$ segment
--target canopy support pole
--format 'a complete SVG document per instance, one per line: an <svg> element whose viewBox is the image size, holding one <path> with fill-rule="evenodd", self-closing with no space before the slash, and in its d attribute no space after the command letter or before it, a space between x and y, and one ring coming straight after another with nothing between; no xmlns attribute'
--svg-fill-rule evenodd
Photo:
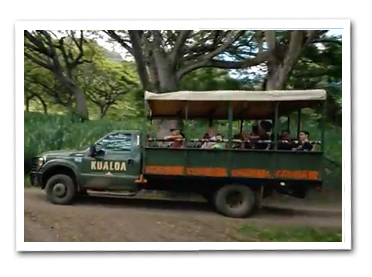
<svg viewBox="0 0 372 277"><path fill-rule="evenodd" d="M325 122L326 106L324 102L322 103L321 112L320 126L321 136L321 150L324 154L325 148Z"/></svg>
<svg viewBox="0 0 372 277"><path fill-rule="evenodd" d="M187 131L188 123L188 106L189 102L186 102L185 109L185 118L184 131L183 133L185 137L184 138L183 144L184 152L184 162L183 171L183 175L186 175L187 160L188 156L188 152L186 148L187 142Z"/></svg>
<svg viewBox="0 0 372 277"><path fill-rule="evenodd" d="M228 158L227 165L227 177L230 177L231 175L232 154L232 140L233 122L233 104L230 100L228 103L228 147L227 160Z"/></svg>
<svg viewBox="0 0 372 277"><path fill-rule="evenodd" d="M231 149L232 147L232 140L233 118L233 110L232 103L231 100L228 104L228 148Z"/></svg>
<svg viewBox="0 0 372 277"><path fill-rule="evenodd" d="M297 139L299 139L299 135L301 131L301 115L302 109L299 109L298 111L297 126Z"/></svg>
<svg viewBox="0 0 372 277"><path fill-rule="evenodd" d="M274 137L274 150L277 150L278 146L278 137L280 121L279 120L279 106L280 102L276 102L275 105L275 115L274 124L275 122L274 134L273 139Z"/></svg>

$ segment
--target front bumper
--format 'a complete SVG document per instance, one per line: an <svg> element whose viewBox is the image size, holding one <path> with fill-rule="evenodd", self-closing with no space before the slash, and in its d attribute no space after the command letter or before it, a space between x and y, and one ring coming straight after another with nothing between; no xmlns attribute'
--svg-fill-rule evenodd
<svg viewBox="0 0 372 277"><path fill-rule="evenodd" d="M34 171L32 171L29 175L30 180L31 184L31 186L40 187L42 187L42 172Z"/></svg>

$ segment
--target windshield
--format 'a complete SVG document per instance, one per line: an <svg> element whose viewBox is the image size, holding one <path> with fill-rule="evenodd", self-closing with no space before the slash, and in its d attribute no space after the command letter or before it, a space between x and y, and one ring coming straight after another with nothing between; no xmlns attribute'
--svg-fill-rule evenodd
<svg viewBox="0 0 372 277"><path fill-rule="evenodd" d="M119 132L114 132L116 133L111 133L102 139L97 142L96 145L100 147L103 151L130 151L132 146L132 134L125 133Z"/></svg>

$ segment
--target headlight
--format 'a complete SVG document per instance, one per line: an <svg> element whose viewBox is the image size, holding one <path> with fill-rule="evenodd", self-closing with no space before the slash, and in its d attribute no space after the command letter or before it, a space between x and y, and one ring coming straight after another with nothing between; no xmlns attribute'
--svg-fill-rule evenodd
<svg viewBox="0 0 372 277"><path fill-rule="evenodd" d="M38 167L41 168L45 162L46 161L45 157L39 157L38 160Z"/></svg>

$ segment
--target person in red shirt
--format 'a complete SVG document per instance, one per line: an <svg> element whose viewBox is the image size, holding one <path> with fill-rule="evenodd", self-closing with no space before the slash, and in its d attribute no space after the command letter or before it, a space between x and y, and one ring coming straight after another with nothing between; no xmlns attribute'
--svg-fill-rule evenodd
<svg viewBox="0 0 372 277"><path fill-rule="evenodd" d="M183 147L184 143L183 144L184 134L180 131L182 130L176 129L171 129L171 135L164 138L165 140L169 140L172 141L171 146L169 147L175 148L179 148Z"/></svg>

